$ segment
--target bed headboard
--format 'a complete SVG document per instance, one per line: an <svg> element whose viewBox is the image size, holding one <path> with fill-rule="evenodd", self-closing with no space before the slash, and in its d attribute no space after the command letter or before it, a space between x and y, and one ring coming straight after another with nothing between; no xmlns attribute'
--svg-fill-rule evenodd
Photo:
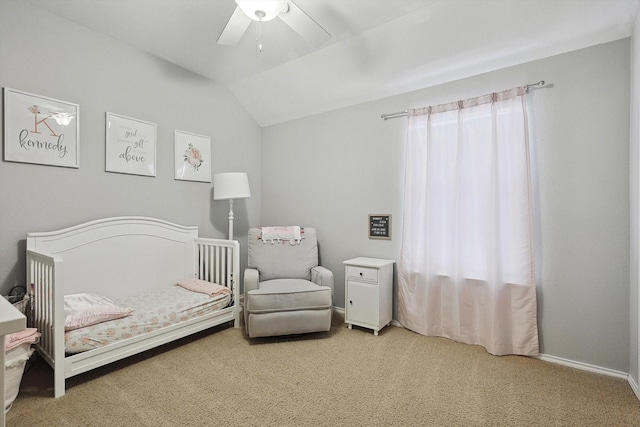
<svg viewBox="0 0 640 427"><path fill-rule="evenodd" d="M29 233L27 237L27 249L63 259L64 283L64 293L95 292L111 298L142 293L189 278L193 278L196 271L196 247L194 241L198 236L198 228L194 226L182 226L158 219L143 217L112 217L93 221L56 231Z"/></svg>

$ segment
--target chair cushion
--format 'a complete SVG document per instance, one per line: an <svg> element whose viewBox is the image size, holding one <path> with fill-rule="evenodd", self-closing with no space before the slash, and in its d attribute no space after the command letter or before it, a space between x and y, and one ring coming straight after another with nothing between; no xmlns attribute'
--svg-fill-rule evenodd
<svg viewBox="0 0 640 427"><path fill-rule="evenodd" d="M304 227L304 237L299 244L292 245L287 242L276 243L264 242L258 239L260 228L250 228L248 238L248 267L257 269L259 273L259 281L266 281L283 278L293 278L310 280L310 270L318 265L318 252L316 230L310 227Z"/></svg>
<svg viewBox="0 0 640 427"><path fill-rule="evenodd" d="M246 310L250 313L262 313L295 310L324 309L330 308L332 304L331 293L331 288L326 286L319 286L309 281L301 279L275 279L259 283L259 289L252 290L247 293Z"/></svg>

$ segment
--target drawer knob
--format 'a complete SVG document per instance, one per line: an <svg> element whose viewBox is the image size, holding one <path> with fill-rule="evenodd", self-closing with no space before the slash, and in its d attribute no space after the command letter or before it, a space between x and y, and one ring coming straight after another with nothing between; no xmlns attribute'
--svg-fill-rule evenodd
<svg viewBox="0 0 640 427"><path fill-rule="evenodd" d="M361 272L359 274L361 278L363 275L363 273Z"/></svg>
<svg viewBox="0 0 640 427"><path fill-rule="evenodd" d="M352 305L353 303L350 299L349 303Z"/></svg>

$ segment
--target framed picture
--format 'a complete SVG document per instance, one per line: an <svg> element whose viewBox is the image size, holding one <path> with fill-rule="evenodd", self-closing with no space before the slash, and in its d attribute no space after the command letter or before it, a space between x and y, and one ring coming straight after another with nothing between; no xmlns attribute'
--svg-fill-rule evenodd
<svg viewBox="0 0 640 427"><path fill-rule="evenodd" d="M129 174L152 176L156 177L156 124L107 112L106 117L106 171Z"/></svg>
<svg viewBox="0 0 640 427"><path fill-rule="evenodd" d="M369 239L378 239L391 240L391 214L369 214Z"/></svg>
<svg viewBox="0 0 640 427"><path fill-rule="evenodd" d="M211 182L211 137L199 135L175 129L174 133L175 159L175 180L183 180L205 182Z"/></svg>
<svg viewBox="0 0 640 427"><path fill-rule="evenodd" d="M79 168L79 105L46 97L28 93L4 87L4 160L9 161L75 168Z"/></svg>

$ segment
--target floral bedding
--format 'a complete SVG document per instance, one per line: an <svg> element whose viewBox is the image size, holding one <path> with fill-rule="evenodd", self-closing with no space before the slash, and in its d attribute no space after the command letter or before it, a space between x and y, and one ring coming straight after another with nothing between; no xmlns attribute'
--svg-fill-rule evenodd
<svg viewBox="0 0 640 427"><path fill-rule="evenodd" d="M212 296L187 290L178 286L172 286L149 294L113 299L116 304L122 307L130 307L134 309L133 313L126 317L97 324L79 329L72 330L65 333L65 348L67 354L74 354L94 349L122 340L146 333L219 310L228 306L231 300L231 296L227 294Z"/></svg>

